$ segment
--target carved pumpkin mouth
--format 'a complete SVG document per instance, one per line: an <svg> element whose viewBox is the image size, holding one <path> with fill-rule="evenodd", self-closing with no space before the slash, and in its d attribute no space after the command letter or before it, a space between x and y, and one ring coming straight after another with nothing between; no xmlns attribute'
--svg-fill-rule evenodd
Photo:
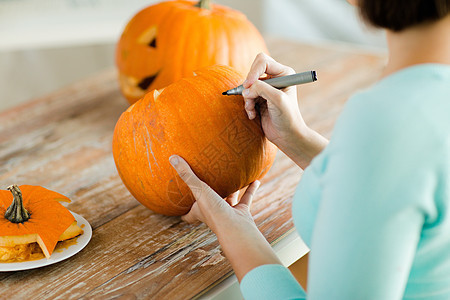
<svg viewBox="0 0 450 300"><path fill-rule="evenodd" d="M147 90L150 85L151 85L158 75L159 72L154 75L148 76L142 79L137 85L137 86L143 90Z"/></svg>
<svg viewBox="0 0 450 300"><path fill-rule="evenodd" d="M159 72L156 73L156 74L145 77L141 80L132 76L128 76L123 74L119 74L119 82L121 89L126 97L134 98L136 100L140 99L145 95L148 90L150 86L158 76Z"/></svg>
<svg viewBox="0 0 450 300"><path fill-rule="evenodd" d="M149 89L160 73L159 70L147 76L145 76L134 74L132 70L129 70L130 74L126 71L125 71L128 75L121 73L119 75L119 81L122 92L127 99L132 103L138 100L144 96ZM135 40L136 43L152 49L152 51L157 49L158 42L157 39L158 28L156 25L152 25L140 33ZM129 51L122 52L122 58L126 52L126 55L130 55ZM146 64L146 62L140 62L136 61L136 63L141 64Z"/></svg>

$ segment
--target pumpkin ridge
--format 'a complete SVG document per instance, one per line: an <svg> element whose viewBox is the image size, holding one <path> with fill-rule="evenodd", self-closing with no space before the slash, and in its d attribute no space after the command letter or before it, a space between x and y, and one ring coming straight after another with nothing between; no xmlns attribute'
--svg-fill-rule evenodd
<svg viewBox="0 0 450 300"><path fill-rule="evenodd" d="M182 28L177 30L177 26L173 26L177 33L177 35L172 36L177 37L173 44L178 45L171 48L171 49L175 50L179 47L185 47L186 49L190 49L189 44L194 38L196 34L189 34L189 32L196 32L191 29L195 27L195 23L189 21L191 17L191 12L186 13L183 11L179 10L174 13L178 22L177 23ZM187 60L185 56L188 54L195 57L199 54L193 53L189 50L185 50L181 54L175 55L175 53L171 53L169 60L170 60L169 65L179 66L183 66ZM183 78L183 67L172 67L172 81L175 81L175 78Z"/></svg>
<svg viewBox="0 0 450 300"><path fill-rule="evenodd" d="M159 45L159 49L164 49L168 45L172 45L175 43L172 39L173 36L176 36L175 26L173 25L177 20L175 12L177 8L174 3L166 2L161 2L161 4L167 5L166 10L162 13L163 15L161 23L158 25L158 31L161 36L158 36L160 41ZM157 80L161 80L165 81L167 77L171 78L175 75L167 72L168 67L161 67L160 70L161 75L153 83L148 89L151 90L157 88L161 88L156 84ZM171 55L170 51L162 51L162 55L160 55L160 61L163 66L168 62L170 63L171 59ZM162 36L161 32L165 32L167 29L167 34Z"/></svg>
<svg viewBox="0 0 450 300"><path fill-rule="evenodd" d="M159 168L159 166L157 162L152 148L152 144L153 144L147 127L145 123L142 127L146 129L147 138L143 138L145 145L147 157L147 160L150 172L151 172L152 176L154 176L152 168L150 159L149 148L150 148L151 155L155 165L156 163L156 167Z"/></svg>
<svg viewBox="0 0 450 300"><path fill-rule="evenodd" d="M132 121L133 130L138 131L137 135L142 137L136 142L135 146L139 148L145 145L147 137L148 139L149 137L152 144L157 137L157 136L149 133L148 136L146 132L148 129L146 123L142 123L134 121ZM153 94L149 93L145 98L139 101L135 104L135 108L134 113L143 114L147 115L151 113L151 110L148 105L149 102L152 109L157 109L158 105L154 103ZM135 191L129 188L127 182L127 188L134 197L138 199L141 197L142 193L145 193L144 184L142 180L143 176L138 172L134 172L134 182L141 182L138 184L142 187L142 191ZM164 195L159 194L151 185L146 187L150 188L156 195L158 199L164 199ZM164 206L152 205L145 205L153 210L159 210ZM118 159L116 158L116 164L120 165L120 160L132 162L129 158L122 158ZM138 161L142 161L145 151L140 151L140 157ZM120 167L120 172L119 174L123 179L126 178ZM122 116L120 122L125 122L125 116ZM133 113L128 117L134 118ZM142 138L146 136L146 137L142 143ZM117 143L117 138L114 142ZM160 178L157 179L162 182ZM119 122L117 126L120 126ZM140 164L139 162L134 164ZM148 166L148 160L147 163Z"/></svg>

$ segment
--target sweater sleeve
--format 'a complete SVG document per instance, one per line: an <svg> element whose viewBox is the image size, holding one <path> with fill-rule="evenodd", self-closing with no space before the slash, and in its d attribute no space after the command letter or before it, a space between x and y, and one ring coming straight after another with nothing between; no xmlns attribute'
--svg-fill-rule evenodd
<svg viewBox="0 0 450 300"><path fill-rule="evenodd" d="M302 288L287 268L281 265L273 264L263 265L256 268L247 273L242 280L240 286L242 294L246 300L251 300L253 299L257 300L288 299L306 299L306 294Z"/></svg>

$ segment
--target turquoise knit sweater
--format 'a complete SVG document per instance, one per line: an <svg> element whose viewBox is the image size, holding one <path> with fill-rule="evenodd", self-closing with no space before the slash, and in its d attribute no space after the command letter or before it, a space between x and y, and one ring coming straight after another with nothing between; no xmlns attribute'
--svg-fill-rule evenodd
<svg viewBox="0 0 450 300"><path fill-rule="evenodd" d="M329 145L316 157L305 171L293 199L293 219L299 234L311 250L309 261L308 294L297 283L287 268L280 265L266 265L258 267L246 274L241 283L241 291L246 299L407 299L450 299L450 65L422 64L401 70L383 79L370 88L355 95L349 100L336 124Z"/></svg>

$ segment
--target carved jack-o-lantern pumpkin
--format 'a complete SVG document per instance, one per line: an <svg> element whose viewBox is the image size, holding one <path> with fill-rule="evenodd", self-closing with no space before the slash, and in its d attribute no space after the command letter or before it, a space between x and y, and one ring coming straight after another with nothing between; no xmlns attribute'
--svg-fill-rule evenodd
<svg viewBox="0 0 450 300"><path fill-rule="evenodd" d="M264 41L257 29L248 20L242 13L224 6L213 4L209 4L209 0L201 0L197 2L185 0L175 0L162 2L148 7L137 13L128 23L117 45L116 52L116 62L119 72L119 81L122 92L129 102L133 103L144 96L147 91L162 88L183 77L190 76L192 72L202 67L218 64L228 65L245 74L249 70L255 56L260 52L268 52Z"/></svg>

